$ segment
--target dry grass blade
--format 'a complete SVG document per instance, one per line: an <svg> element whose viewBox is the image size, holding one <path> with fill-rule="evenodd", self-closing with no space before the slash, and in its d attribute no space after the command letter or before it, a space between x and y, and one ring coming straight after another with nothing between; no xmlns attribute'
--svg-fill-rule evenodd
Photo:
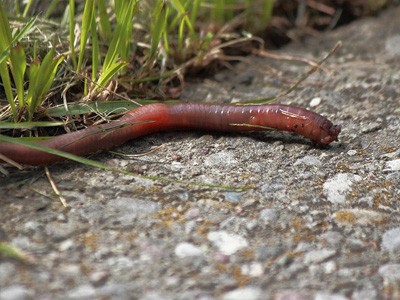
<svg viewBox="0 0 400 300"><path fill-rule="evenodd" d="M331 56L341 47L342 43L340 41L336 43L336 44L329 52L328 54L319 61L318 61L317 65L314 66L296 82L288 89L277 96L276 99L286 96L292 92L294 90L304 81L312 74L317 71L324 62Z"/></svg>
<svg viewBox="0 0 400 300"><path fill-rule="evenodd" d="M50 172L47 166L45 166L45 173L52 188L54 192L58 197L64 207L68 207L68 205L65 198L63 197L54 181L51 176Z"/></svg>

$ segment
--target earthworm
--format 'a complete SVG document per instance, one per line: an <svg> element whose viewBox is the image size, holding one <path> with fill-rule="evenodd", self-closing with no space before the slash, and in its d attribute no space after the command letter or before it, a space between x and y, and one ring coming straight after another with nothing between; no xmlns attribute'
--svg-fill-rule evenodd
<svg viewBox="0 0 400 300"><path fill-rule="evenodd" d="M57 136L37 143L38 145L63 151L77 155L84 155L101 150L106 150L135 138L157 132L171 130L183 130L196 129L210 131L236 132L249 131L258 131L272 129L294 132L305 137L322 146L327 145L336 140L341 130L341 125L334 125L327 118L306 109L288 105L276 104L254 105L215 105L192 103L181 103L170 105L156 103L142 106L128 111L119 119L113 122L96 126ZM14 143L2 142L0 146L0 154L20 164L35 165L47 164L65 159L64 158Z"/></svg>

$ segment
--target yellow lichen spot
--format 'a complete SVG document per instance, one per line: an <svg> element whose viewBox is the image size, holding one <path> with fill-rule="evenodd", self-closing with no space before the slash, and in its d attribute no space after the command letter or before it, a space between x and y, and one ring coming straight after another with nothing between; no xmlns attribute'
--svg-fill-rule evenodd
<svg viewBox="0 0 400 300"><path fill-rule="evenodd" d="M302 218L298 216L295 216L292 221L292 227L296 229L297 230L299 230L303 228L304 226L304 222Z"/></svg>
<svg viewBox="0 0 400 300"><path fill-rule="evenodd" d="M358 223L356 224L364 226L372 224L379 224L386 221L388 218L388 214L383 212L376 211L369 209L352 208L354 209L344 209L339 211L335 213L334 217L336 218L337 222L347 224L353 224Z"/></svg>
<svg viewBox="0 0 400 300"><path fill-rule="evenodd" d="M350 166L345 162L338 162L335 167L335 171L338 173L352 173L352 170Z"/></svg>
<svg viewBox="0 0 400 300"><path fill-rule="evenodd" d="M249 284L251 278L247 275L242 274L241 267L236 265L234 265L233 267L232 265L231 273L233 277L237 283L238 286L241 287L245 286Z"/></svg>
<svg viewBox="0 0 400 300"><path fill-rule="evenodd" d="M207 235L210 230L214 228L215 228L216 224L214 222L210 221L200 221L202 222L198 222L196 232L199 235Z"/></svg>
<svg viewBox="0 0 400 300"><path fill-rule="evenodd" d="M396 151L396 148L394 147L390 147L385 146L378 148L383 152L388 153L392 153Z"/></svg>
<svg viewBox="0 0 400 300"><path fill-rule="evenodd" d="M248 260L253 260L254 258L254 249L248 248L245 249L240 252L240 253L243 257L244 258Z"/></svg>
<svg viewBox="0 0 400 300"><path fill-rule="evenodd" d="M87 247L91 249L95 249L98 247L97 236L96 234L91 233L87 233L82 236L81 235L81 240L82 244L83 244Z"/></svg>
<svg viewBox="0 0 400 300"><path fill-rule="evenodd" d="M338 211L335 215L336 220L341 223L345 223L354 224L356 220L356 217L353 212L344 210L340 211Z"/></svg>

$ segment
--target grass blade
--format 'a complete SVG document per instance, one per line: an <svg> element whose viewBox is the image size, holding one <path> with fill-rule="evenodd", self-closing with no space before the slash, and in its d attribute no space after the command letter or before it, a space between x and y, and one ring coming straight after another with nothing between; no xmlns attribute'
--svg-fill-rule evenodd
<svg viewBox="0 0 400 300"><path fill-rule="evenodd" d="M98 40L98 37L96 29L96 22L94 16L91 21L92 50L92 81L95 82L99 67L101 58L100 57L100 48Z"/></svg>
<svg viewBox="0 0 400 300"><path fill-rule="evenodd" d="M165 1L158 1L154 10L152 19L154 22L151 28L151 46L148 61L149 65L153 62L157 54L158 50L158 46L160 42L166 27L167 18L168 14L168 7Z"/></svg>
<svg viewBox="0 0 400 300"><path fill-rule="evenodd" d="M100 29L100 35L103 41L105 42L109 42L112 36L111 26L107 12L107 5L105 1L103 0L98 0L97 4L98 4L99 17L100 23L99 21Z"/></svg>
<svg viewBox="0 0 400 300"><path fill-rule="evenodd" d="M78 58L77 72L80 72L82 67L83 60L87 42L89 37L89 34L91 27L92 18L94 17L94 13L95 1L93 0L87 0L85 4L82 20L81 36L80 41L79 57Z"/></svg>
<svg viewBox="0 0 400 300"><path fill-rule="evenodd" d="M0 129L31 129L41 127L54 127L61 126L65 125L65 122L56 122L52 121L46 122L45 121L39 122L22 122L18 123L2 122L0 120Z"/></svg>
<svg viewBox="0 0 400 300"><path fill-rule="evenodd" d="M75 41L75 23L74 19L75 15L75 0L69 0L69 48L71 54L71 58L74 69L77 69L77 65L75 47L74 43Z"/></svg>
<svg viewBox="0 0 400 300"><path fill-rule="evenodd" d="M0 74L2 81L3 86L6 96L7 100L10 105L14 119L14 121L17 121L17 112L16 107L14 102L14 98L12 90L11 81L7 64L4 60L4 62L0 63Z"/></svg>
<svg viewBox="0 0 400 300"><path fill-rule="evenodd" d="M58 66L61 62L63 60L63 56L58 57L54 57L55 51L53 48L46 54L41 64L37 61L35 64L31 64L30 77L30 83L28 89L28 95L27 100L29 116L28 120L31 120L36 109L42 102L45 96L53 83L54 79Z"/></svg>
<svg viewBox="0 0 400 300"><path fill-rule="evenodd" d="M24 78L26 67L26 57L24 49L20 44L15 45L17 46L11 48L10 55L10 60L11 64L10 65L13 78L17 93L19 106L22 107L24 106Z"/></svg>
<svg viewBox="0 0 400 300"><path fill-rule="evenodd" d="M125 62L116 62L114 63L101 73L100 77L97 84L101 87L105 87L110 80L123 68L127 65L126 64Z"/></svg>

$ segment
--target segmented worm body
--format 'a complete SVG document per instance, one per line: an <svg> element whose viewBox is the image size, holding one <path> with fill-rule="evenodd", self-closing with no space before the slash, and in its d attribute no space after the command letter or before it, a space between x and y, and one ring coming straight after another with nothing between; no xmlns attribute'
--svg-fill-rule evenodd
<svg viewBox="0 0 400 300"><path fill-rule="evenodd" d="M132 139L160 131L197 129L201 130L231 132L258 131L272 129L294 132L307 138L320 145L327 145L336 140L341 130L341 125L334 125L327 118L306 109L283 104L253 105L238 106L228 105L214 105L191 103L183 103L168 105L156 103L139 107L127 112L119 120L105 124L91 127L71 133L64 134L38 143L39 145L68 152L77 155L84 155L101 150L106 150ZM46 164L62 160L61 157L24 146L11 143L0 143L0 154L18 163L32 165Z"/></svg>

